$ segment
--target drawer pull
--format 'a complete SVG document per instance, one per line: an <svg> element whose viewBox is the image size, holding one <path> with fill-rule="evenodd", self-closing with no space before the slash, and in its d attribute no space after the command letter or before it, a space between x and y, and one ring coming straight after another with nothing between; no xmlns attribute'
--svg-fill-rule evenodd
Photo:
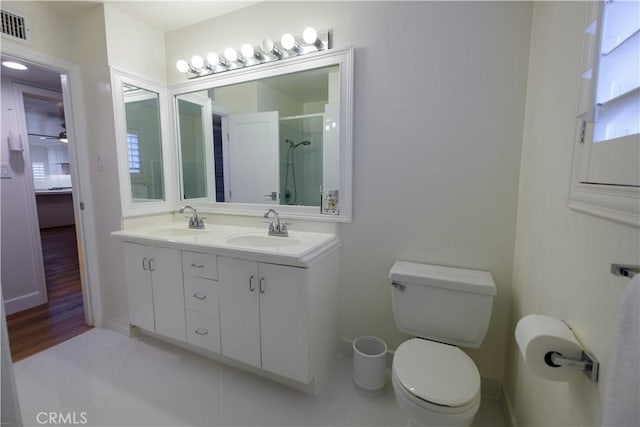
<svg viewBox="0 0 640 427"><path fill-rule="evenodd" d="M200 293L195 293L194 295L193 293L193 298L200 300L202 300L206 299L206 294Z"/></svg>
<svg viewBox="0 0 640 427"><path fill-rule="evenodd" d="M206 265L203 264L199 264L193 263L192 262L191 267L198 268L202 268Z"/></svg>
<svg viewBox="0 0 640 427"><path fill-rule="evenodd" d="M204 336L208 335L208 331L206 330L202 330L198 328L194 332L199 335Z"/></svg>

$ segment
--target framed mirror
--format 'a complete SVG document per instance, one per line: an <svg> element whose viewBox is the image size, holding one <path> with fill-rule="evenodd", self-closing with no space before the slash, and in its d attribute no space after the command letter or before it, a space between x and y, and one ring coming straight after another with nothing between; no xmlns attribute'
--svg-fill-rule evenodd
<svg viewBox="0 0 640 427"><path fill-rule="evenodd" d="M352 85L353 65L353 47L320 52L280 62L269 63L249 69L241 69L197 79L173 88L175 128L178 145L178 173L180 180L180 199L201 208L220 212L254 214L273 207L291 217L319 218L346 221L351 220Z"/></svg>
<svg viewBox="0 0 640 427"><path fill-rule="evenodd" d="M167 210L172 208L167 196L172 187L165 166L172 164L168 156L171 151L167 146L170 140L167 128L167 114L166 89L160 85L137 78L116 70L112 70L112 84L114 100L117 148L123 216Z"/></svg>

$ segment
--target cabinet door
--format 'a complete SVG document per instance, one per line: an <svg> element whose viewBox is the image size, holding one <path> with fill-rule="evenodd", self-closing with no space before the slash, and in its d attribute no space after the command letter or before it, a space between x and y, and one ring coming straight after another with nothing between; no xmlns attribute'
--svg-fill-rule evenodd
<svg viewBox="0 0 640 427"><path fill-rule="evenodd" d="M308 311L307 302L307 269L260 263L259 268L260 315L261 333L262 369L305 383L309 381L308 323L307 316Z"/></svg>
<svg viewBox="0 0 640 427"><path fill-rule="evenodd" d="M218 257L220 296L221 351L223 355L257 367L261 367L260 348L260 342L258 272L257 263L254 262Z"/></svg>
<svg viewBox="0 0 640 427"><path fill-rule="evenodd" d="M182 341L186 341L186 334L183 285L181 256L178 250L162 248L150 248L150 268L152 276L153 300L155 316L156 333Z"/></svg>
<svg viewBox="0 0 640 427"><path fill-rule="evenodd" d="M129 243L123 243L123 249L129 310L129 323L150 331L155 331L153 297L151 278L151 274L148 268L148 252L151 248L147 246Z"/></svg>

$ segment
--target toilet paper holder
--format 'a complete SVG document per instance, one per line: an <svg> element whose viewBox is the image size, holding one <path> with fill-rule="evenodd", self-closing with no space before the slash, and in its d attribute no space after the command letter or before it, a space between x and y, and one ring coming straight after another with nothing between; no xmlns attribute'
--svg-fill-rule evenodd
<svg viewBox="0 0 640 427"><path fill-rule="evenodd" d="M545 355L545 362L548 366L555 367L575 367L580 369L591 381L598 382L599 366L599 362L592 354L583 350L580 359L578 359L567 357L558 352L550 351Z"/></svg>

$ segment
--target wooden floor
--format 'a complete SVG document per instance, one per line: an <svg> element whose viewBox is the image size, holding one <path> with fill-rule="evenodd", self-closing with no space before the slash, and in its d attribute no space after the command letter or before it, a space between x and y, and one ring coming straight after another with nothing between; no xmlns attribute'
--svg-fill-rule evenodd
<svg viewBox="0 0 640 427"><path fill-rule="evenodd" d="M40 230L48 295L48 303L11 315L7 317L7 324L12 357L14 362L25 358L67 340L92 328L85 324L76 238L75 226L65 226Z"/></svg>

